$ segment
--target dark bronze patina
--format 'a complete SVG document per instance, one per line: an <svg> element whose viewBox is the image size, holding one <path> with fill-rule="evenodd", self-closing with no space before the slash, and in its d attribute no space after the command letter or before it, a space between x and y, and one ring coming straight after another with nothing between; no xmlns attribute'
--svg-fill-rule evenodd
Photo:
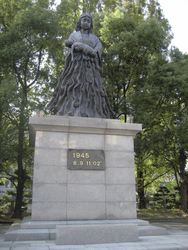
<svg viewBox="0 0 188 250"><path fill-rule="evenodd" d="M110 107L107 96L102 77L102 65L101 61L102 45L98 37L92 34L93 24L91 15L83 12L78 21L75 30L69 37L69 39L65 41L65 46L69 48L69 52L66 58L64 69L60 77L52 98L46 107L55 115L68 116L88 117L105 118L109 118L111 113L113 113Z"/></svg>

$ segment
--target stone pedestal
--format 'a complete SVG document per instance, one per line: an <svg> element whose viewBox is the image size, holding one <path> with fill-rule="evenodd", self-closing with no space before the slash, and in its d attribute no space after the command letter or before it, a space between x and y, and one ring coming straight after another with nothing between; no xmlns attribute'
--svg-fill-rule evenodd
<svg viewBox="0 0 188 250"><path fill-rule="evenodd" d="M135 169L134 166L134 136L142 129L141 124L122 123L118 120L89 118L71 117L49 116L45 117L34 117L30 118L30 129L31 133L30 137L35 148L33 188L32 213L32 220L45 221L53 221L57 220L61 221L80 220L107 220L136 219ZM103 151L105 159L105 169L101 170L96 169L84 170L69 170L67 164L67 153L69 149L80 150L91 150L90 155L98 151ZM80 164L80 159L74 159L79 161L73 164ZM96 153L96 165L98 161ZM94 160L90 163L93 164Z"/></svg>
<svg viewBox="0 0 188 250"><path fill-rule="evenodd" d="M56 244L61 245L76 245L138 241L140 236L155 235L164 234L166 229L149 226L148 222L137 219L136 208L135 176L134 159L134 136L142 129L140 124L121 123L119 120L110 120L89 118L49 116L44 118L36 117L30 118L30 137L32 145L35 146L32 210L32 217L24 220L18 225L14 223L5 236L5 240L27 241L36 240L56 240Z"/></svg>

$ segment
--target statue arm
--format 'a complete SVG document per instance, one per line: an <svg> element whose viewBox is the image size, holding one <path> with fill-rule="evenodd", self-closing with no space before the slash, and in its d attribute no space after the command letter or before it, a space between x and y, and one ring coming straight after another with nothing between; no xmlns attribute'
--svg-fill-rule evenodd
<svg viewBox="0 0 188 250"><path fill-rule="evenodd" d="M92 47L88 46L90 45L85 45L83 53L84 52L86 54L91 56L94 57L98 58L99 60L101 59L102 51L102 45L98 37L94 35L91 34L90 39L92 39L92 40L94 44L94 46Z"/></svg>
<svg viewBox="0 0 188 250"><path fill-rule="evenodd" d="M73 44L74 44L76 40L75 34L73 31L73 34L72 32L67 40L65 40L65 46L69 48L71 48Z"/></svg>
<svg viewBox="0 0 188 250"><path fill-rule="evenodd" d="M87 55L94 57L96 56L96 50L91 47L88 45L84 44L83 51L84 54Z"/></svg>
<svg viewBox="0 0 188 250"><path fill-rule="evenodd" d="M98 57L99 60L101 58L102 50L102 45L100 41L97 36L92 35L90 39L92 39L94 43L94 47L92 47L86 44L81 42L77 42L79 33L75 32L68 37L70 38L65 41L65 46L66 46L72 49L72 51L79 52L83 52L84 55L88 55L94 57Z"/></svg>
<svg viewBox="0 0 188 250"><path fill-rule="evenodd" d="M74 42L68 39L65 41L65 46L70 48Z"/></svg>
<svg viewBox="0 0 188 250"><path fill-rule="evenodd" d="M82 54L93 56L91 57L95 57L97 52L93 48L86 44L79 42L75 42L72 47L73 51L78 52L80 51L84 53Z"/></svg>
<svg viewBox="0 0 188 250"><path fill-rule="evenodd" d="M96 43L94 49L95 53L98 55L99 59L101 59L102 51L102 45L99 39L96 37L97 38Z"/></svg>

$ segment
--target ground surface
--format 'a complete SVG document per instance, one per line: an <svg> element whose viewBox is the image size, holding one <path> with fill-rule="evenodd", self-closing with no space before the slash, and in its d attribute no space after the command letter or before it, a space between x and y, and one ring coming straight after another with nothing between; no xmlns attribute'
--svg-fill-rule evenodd
<svg viewBox="0 0 188 250"><path fill-rule="evenodd" d="M55 241L17 241L4 241L4 235L6 231L7 231L11 224L7 223L9 220L7 219L5 223L0 223L0 249L3 250L71 250L75 249L82 250L143 250L188 250L188 218L187 214L183 214L178 211L166 210L168 211L160 210L162 211L146 210L138 211L138 218L141 219L147 220L151 223L149 224L155 226L163 227L167 229L167 235L151 236L145 236L139 237L139 242L131 242L119 243L105 244L83 245L78 246L74 245L70 246L56 245ZM5 217L3 221L5 222Z"/></svg>
<svg viewBox="0 0 188 250"><path fill-rule="evenodd" d="M159 210L147 209L143 209L141 210L137 210L137 215L139 219L147 219L145 220L152 219L177 219L181 218L184 219L188 219L188 213L186 214L182 212L179 210L162 210L164 209Z"/></svg>

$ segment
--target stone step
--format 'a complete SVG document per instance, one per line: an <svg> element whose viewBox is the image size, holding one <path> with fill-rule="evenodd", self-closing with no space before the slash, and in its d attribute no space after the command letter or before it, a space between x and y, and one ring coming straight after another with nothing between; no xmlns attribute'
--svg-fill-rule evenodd
<svg viewBox="0 0 188 250"><path fill-rule="evenodd" d="M112 228L118 225L120 226L123 225L128 228L128 225L133 225L137 224L138 226L138 236L148 236L165 235L166 233L166 229L164 228L149 225L148 221L139 220L135 220L101 221L73 221L69 222L57 221L41 221L31 221L25 220L22 222L17 222L12 225L9 229L5 235L5 241L23 241L46 240L56 240L56 226L59 227L66 227L66 225L75 227L79 226L80 227L86 228L86 229L94 226L98 227L105 226L111 226Z"/></svg>
<svg viewBox="0 0 188 250"><path fill-rule="evenodd" d="M97 244L116 243L129 242L138 242L139 238L138 237L138 225L136 224L129 224L125 223L123 224L119 223L117 224L107 223L105 224L99 224L75 225L57 226L56 233L56 244L59 245L76 245Z"/></svg>
<svg viewBox="0 0 188 250"><path fill-rule="evenodd" d="M166 229L167 228L153 226L149 225L147 226L139 226L138 229L139 236L152 236L163 235L167 234Z"/></svg>
<svg viewBox="0 0 188 250"><path fill-rule="evenodd" d="M18 229L17 230L9 232L8 231L5 235L5 241L29 241L46 240L55 240L56 236L56 230L54 229Z"/></svg>
<svg viewBox="0 0 188 250"><path fill-rule="evenodd" d="M17 221L11 225L9 229L5 234L5 241L25 241L44 240L52 240L56 238L56 230L54 229L46 229L48 228L39 229L35 228L21 229L22 221Z"/></svg>
<svg viewBox="0 0 188 250"><path fill-rule="evenodd" d="M30 218L24 218L24 219L21 224L21 228L24 229L56 229L56 226L71 225L90 225L95 224L93 225L102 224L136 224L139 226L145 226L149 225L149 222L144 220L135 219L119 220L97 220L79 221L31 221Z"/></svg>
<svg viewBox="0 0 188 250"><path fill-rule="evenodd" d="M15 229L17 230L12 230L7 232L5 236L5 240L8 241L23 241L42 240L55 240L56 238L56 229ZM166 229L164 228L152 226L139 226L138 229L138 233L139 237L142 236L150 236L165 235L166 233Z"/></svg>

